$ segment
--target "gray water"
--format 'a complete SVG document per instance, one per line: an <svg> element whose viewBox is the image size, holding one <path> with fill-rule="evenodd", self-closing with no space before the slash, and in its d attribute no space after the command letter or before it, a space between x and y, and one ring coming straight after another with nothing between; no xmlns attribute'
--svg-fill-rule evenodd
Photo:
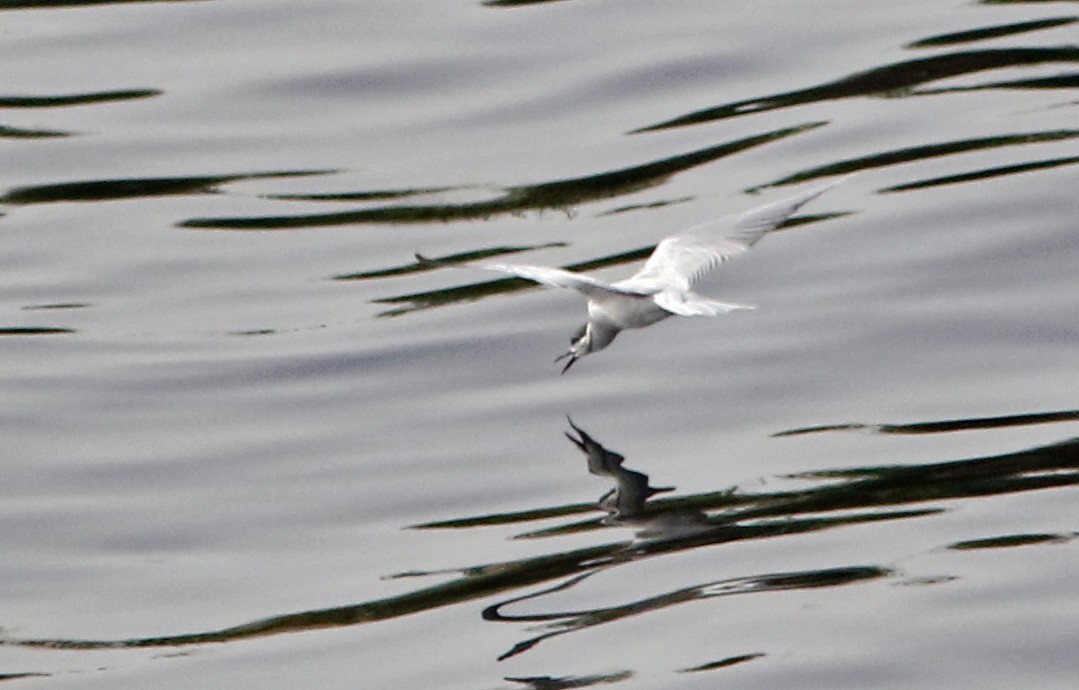
<svg viewBox="0 0 1079 690"><path fill-rule="evenodd" d="M1079 289L1079 72L1075 2L643 2L639 0L206 2L7 2L0 4L0 356L0 627L0 676L15 687L190 688L678 688L1073 688L1078 675ZM561 377L553 361L585 314L579 295L415 264L414 251L438 258L486 256L577 268L611 280L631 273L659 238L701 221L740 211L849 172L861 173L805 208L798 221L708 277L699 291L758 309L715 319L674 319L623 336ZM567 439L567 416L657 485L676 489L651 498L636 517L609 518L594 503L607 488Z"/></svg>

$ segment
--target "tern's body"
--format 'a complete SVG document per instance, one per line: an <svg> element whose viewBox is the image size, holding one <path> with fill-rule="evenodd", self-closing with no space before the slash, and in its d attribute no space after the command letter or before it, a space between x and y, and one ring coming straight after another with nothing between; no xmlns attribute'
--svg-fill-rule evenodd
<svg viewBox="0 0 1079 690"><path fill-rule="evenodd" d="M590 298L587 305L589 321L585 331L591 331L591 343L593 351L601 349L610 343L621 330L647 327L674 314L659 306L653 296L630 294L611 298Z"/></svg>
<svg viewBox="0 0 1079 690"><path fill-rule="evenodd" d="M690 289L702 275L730 257L743 253L768 233L778 227L802 206L839 182L834 182L790 198L752 209L740 215L703 223L680 234L665 238L656 247L642 268L631 277L611 283L557 268L516 264L470 263L457 265L507 273L554 287L572 288L587 297L589 321L571 340L571 349L558 359L568 358L563 373L579 358L607 347L621 330L646 327L673 315L688 316L713 316L752 307L721 302L698 295ZM432 261L417 254L419 262L435 265L454 265Z"/></svg>

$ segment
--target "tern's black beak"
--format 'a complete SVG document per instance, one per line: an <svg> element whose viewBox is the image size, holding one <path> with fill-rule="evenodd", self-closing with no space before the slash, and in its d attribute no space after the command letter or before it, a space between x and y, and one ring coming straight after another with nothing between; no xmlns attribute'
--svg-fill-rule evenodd
<svg viewBox="0 0 1079 690"><path fill-rule="evenodd" d="M564 359L569 358L566 364L562 367L561 373L564 374L574 363L578 358L576 354L571 351L565 353L554 360L556 363Z"/></svg>

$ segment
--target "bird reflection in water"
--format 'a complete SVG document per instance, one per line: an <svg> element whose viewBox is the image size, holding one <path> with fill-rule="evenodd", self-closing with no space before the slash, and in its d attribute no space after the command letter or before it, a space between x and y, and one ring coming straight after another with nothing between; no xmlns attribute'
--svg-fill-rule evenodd
<svg viewBox="0 0 1079 690"><path fill-rule="evenodd" d="M586 455L588 469L591 474L612 479L616 486L597 499L597 506L609 514L602 522L608 525L633 525L639 528L636 537L643 540L662 539L673 539L693 535L710 529L711 525L703 511L665 508L647 503L656 494L674 491L675 487L650 487L648 475L623 467L624 456L607 449L577 425L567 416L568 423L579 438L565 432L566 437Z"/></svg>
<svg viewBox="0 0 1079 690"><path fill-rule="evenodd" d="M658 493L673 491L675 487L653 487L649 485L649 477L643 473L623 468L624 455L608 450L579 427L567 416L571 428L578 434L579 438L575 438L569 432L565 432L566 437L587 456L587 465L590 473L597 476L610 477L617 485L598 499L597 504L613 518L637 518L645 512L645 503L652 496Z"/></svg>

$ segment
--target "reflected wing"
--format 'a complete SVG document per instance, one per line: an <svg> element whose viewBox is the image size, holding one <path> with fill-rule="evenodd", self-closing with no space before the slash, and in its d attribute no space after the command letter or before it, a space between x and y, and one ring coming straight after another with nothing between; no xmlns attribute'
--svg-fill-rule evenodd
<svg viewBox="0 0 1079 690"><path fill-rule="evenodd" d="M645 291L675 290L686 291L705 273L727 259L746 251L765 235L780 225L802 206L848 178L842 178L829 184L808 191L796 196L752 209L738 216L729 216L692 227L684 233L665 238L657 246L641 270L630 278L613 284L618 288Z"/></svg>
<svg viewBox="0 0 1079 690"><path fill-rule="evenodd" d="M547 286L573 289L587 296L634 295L645 294L631 287L619 287L585 275L557 268L519 264L475 263L451 263L432 260L416 253L416 258L421 264L459 268L473 268L504 273L534 281Z"/></svg>

